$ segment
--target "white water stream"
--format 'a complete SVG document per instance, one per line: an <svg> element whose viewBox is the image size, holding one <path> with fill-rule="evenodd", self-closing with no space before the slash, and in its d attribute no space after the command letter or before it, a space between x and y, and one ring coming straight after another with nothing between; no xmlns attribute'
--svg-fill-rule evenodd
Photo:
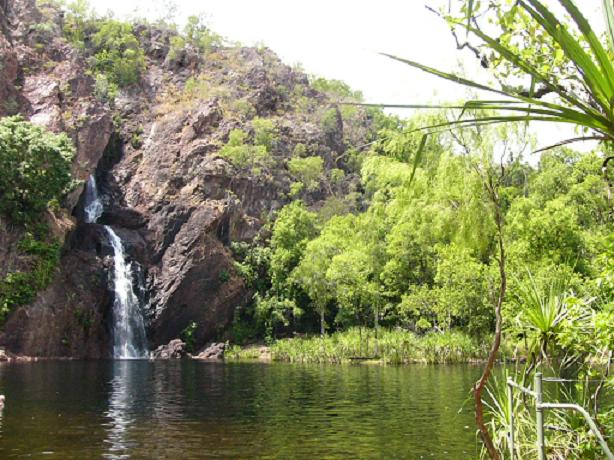
<svg viewBox="0 0 614 460"><path fill-rule="evenodd" d="M143 358L147 356L147 345L144 323L140 308L139 300L134 291L131 265L127 262L123 244L120 238L110 226L104 225L104 229L107 233L114 253L114 297L113 315L114 359L130 359ZM86 185L84 209L86 223L96 223L103 211L103 205L100 199L95 178L91 175Z"/></svg>

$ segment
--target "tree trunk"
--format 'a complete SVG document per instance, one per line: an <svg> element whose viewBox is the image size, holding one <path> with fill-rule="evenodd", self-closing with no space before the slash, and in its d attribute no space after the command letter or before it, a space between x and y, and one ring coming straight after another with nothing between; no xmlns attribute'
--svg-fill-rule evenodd
<svg viewBox="0 0 614 460"><path fill-rule="evenodd" d="M374 352L374 356L378 356L379 352L378 341L379 321L379 310L376 306L374 316L375 339L374 345L375 343Z"/></svg>
<svg viewBox="0 0 614 460"><path fill-rule="evenodd" d="M325 312L323 308L320 312L320 332L322 337L324 337L325 333Z"/></svg>
<svg viewBox="0 0 614 460"><path fill-rule="evenodd" d="M362 356L362 328L359 324L358 329L359 327L359 356Z"/></svg>
<svg viewBox="0 0 614 460"><path fill-rule="evenodd" d="M484 420L484 411L482 398L482 394L491 374L492 369L496 360L501 341L502 323L502 319L501 310L505 295L506 289L505 253L503 235L503 220L498 193L490 177L485 184L494 206L494 214L497 231L497 235L499 250L499 257L498 261L500 274L500 283L499 292L495 309L496 323L494 340L490 350L487 362L481 377L476 383L473 389L476 406L476 421L482 440L490 458L494 460L499 460L500 456L496 449Z"/></svg>

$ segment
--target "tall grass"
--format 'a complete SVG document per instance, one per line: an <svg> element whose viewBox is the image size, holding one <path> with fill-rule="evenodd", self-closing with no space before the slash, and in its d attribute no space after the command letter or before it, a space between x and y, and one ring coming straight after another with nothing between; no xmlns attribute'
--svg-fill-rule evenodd
<svg viewBox="0 0 614 460"><path fill-rule="evenodd" d="M388 364L423 363L454 363L469 362L483 359L488 353L488 341L477 342L468 336L459 332L431 333L421 336L406 331L381 329L376 340L374 330L354 328L323 337L318 336L277 340L270 347L271 360L298 363L342 363L357 360L370 360ZM231 352L226 355L228 359L253 359L259 356L248 348L240 351L236 348L231 348ZM377 340L377 354L375 353Z"/></svg>

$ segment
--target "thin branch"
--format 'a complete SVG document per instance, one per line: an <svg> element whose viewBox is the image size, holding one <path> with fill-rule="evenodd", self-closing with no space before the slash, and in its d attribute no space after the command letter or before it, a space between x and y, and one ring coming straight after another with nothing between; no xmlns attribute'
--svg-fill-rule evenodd
<svg viewBox="0 0 614 460"><path fill-rule="evenodd" d="M602 166L602 171L604 179L606 184L607 200L609 206L611 205L612 199L612 183L610 178L608 174L608 163L612 160L614 160L614 156L609 156L604 159ZM611 215L614 214L614 208L610 212Z"/></svg>
<svg viewBox="0 0 614 460"><path fill-rule="evenodd" d="M489 64L487 57L482 53L480 51L477 47L473 45L467 40L461 43L461 41L458 36L455 30L451 27L451 33L454 39L458 50L462 50L466 48L472 52L476 57L484 68L488 68ZM425 8L433 13L439 17L445 19L438 11L431 7L425 4Z"/></svg>

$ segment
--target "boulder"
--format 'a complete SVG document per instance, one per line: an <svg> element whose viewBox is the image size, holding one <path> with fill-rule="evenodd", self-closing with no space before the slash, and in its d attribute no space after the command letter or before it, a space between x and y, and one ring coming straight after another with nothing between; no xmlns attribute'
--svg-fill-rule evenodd
<svg viewBox="0 0 614 460"><path fill-rule="evenodd" d="M179 359L187 356L186 345L182 340L178 339L172 339L168 344L159 346L158 348L151 353L151 359Z"/></svg>
<svg viewBox="0 0 614 460"><path fill-rule="evenodd" d="M132 229L137 229L145 226L146 222L143 216L137 211L133 209L123 208L113 208L103 212L97 223L105 225L116 226Z"/></svg>
<svg viewBox="0 0 614 460"><path fill-rule="evenodd" d="M191 121L191 125L197 135L201 135L211 133L214 129L218 127L223 118L223 114L217 99L213 99L201 107L193 117Z"/></svg>
<svg viewBox="0 0 614 460"><path fill-rule="evenodd" d="M192 357L193 359L204 360L221 360L224 358L224 354L226 346L226 343L222 342L217 343L212 343L207 346L198 354Z"/></svg>

